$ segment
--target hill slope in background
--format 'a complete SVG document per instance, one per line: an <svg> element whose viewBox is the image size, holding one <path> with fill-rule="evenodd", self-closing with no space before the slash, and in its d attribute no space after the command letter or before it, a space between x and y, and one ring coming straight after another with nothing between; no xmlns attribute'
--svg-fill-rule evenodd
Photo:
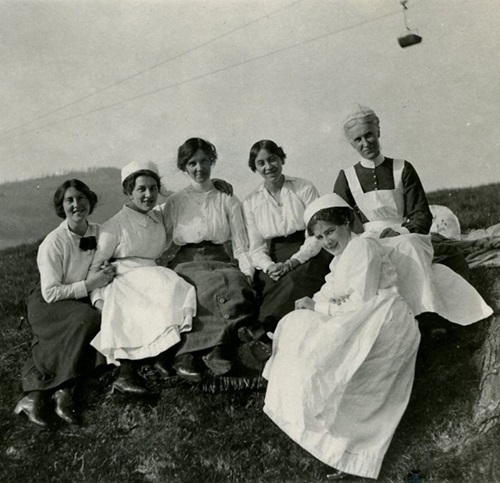
<svg viewBox="0 0 500 483"><path fill-rule="evenodd" d="M9 183L0 185L0 250L5 248L36 241L41 239L62 221L55 214L52 204L53 195L58 186L66 180L76 178L84 182L98 195L99 201L91 220L98 223L104 222L118 211L126 200L121 188L120 175L120 170L116 168L100 168L86 171L70 172L64 174Z"/></svg>
<svg viewBox="0 0 500 483"><path fill-rule="evenodd" d="M78 178L90 186L98 194L99 202L90 220L100 223L104 222L118 211L126 200L121 188L120 177L120 170L116 168L98 168L92 170L73 172L0 185L0 250L22 244L39 241L62 221L55 214L52 205L52 197L57 187L67 179ZM489 227L489 220L495 220L494 223L500 223L500 182L475 188L467 188L443 190L429 193L429 203L446 205L455 212L460 220L463 232L473 229ZM490 200L487 205L481 204L484 199ZM159 203L165 199L160 198Z"/></svg>

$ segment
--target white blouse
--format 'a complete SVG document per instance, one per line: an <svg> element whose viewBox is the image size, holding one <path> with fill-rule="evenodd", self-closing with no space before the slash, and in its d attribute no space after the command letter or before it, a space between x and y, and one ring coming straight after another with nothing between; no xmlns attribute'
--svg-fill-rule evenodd
<svg viewBox="0 0 500 483"><path fill-rule="evenodd" d="M249 245L240 200L235 196L229 196L212 187L209 191L202 191L198 185L193 184L174 194L168 198L165 204L160 207L165 226L171 227L174 245L180 246L190 243L199 243L203 241L210 241L217 244L222 244L231 240L234 258L238 261L240 270L246 275L252 277L254 272L253 266L249 254Z"/></svg>
<svg viewBox="0 0 500 483"><path fill-rule="evenodd" d="M267 270L274 262L269 255L268 242L274 238L291 235L297 231L305 230L305 224L303 219L304 211L307 205L319 197L319 193L313 184L303 179L286 176L281 191L279 204L269 193L263 183L254 191L247 196L243 202L243 208L250 245L250 255L255 267L263 271ZM322 245L313 237L307 237L298 252L291 257L303 263L319 253Z"/></svg>
<svg viewBox="0 0 500 483"><path fill-rule="evenodd" d="M39 247L37 257L37 265L40 273L41 289L42 296L47 303L51 303L67 299L79 299L87 296L88 292L85 284L85 280L96 250L89 250L85 251L79 248L79 244L82 237L70 231L66 219L57 228L48 234ZM98 224L89 223L85 237L98 235Z"/></svg>

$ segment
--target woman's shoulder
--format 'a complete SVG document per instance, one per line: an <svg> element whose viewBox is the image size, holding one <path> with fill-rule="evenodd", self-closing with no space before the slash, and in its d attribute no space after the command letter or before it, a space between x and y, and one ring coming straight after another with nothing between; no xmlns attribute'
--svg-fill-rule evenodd
<svg viewBox="0 0 500 483"><path fill-rule="evenodd" d="M243 204L249 206L247 205L251 205L256 201L262 198L262 194L264 187L264 183L260 183L259 185L254 188L251 192L247 194L243 200Z"/></svg>
<svg viewBox="0 0 500 483"><path fill-rule="evenodd" d="M310 181L306 179L297 177L294 177L286 175L285 177L285 181L291 184L297 188L298 189L302 189L311 188L315 190L316 190L316 188L314 184Z"/></svg>
<svg viewBox="0 0 500 483"><path fill-rule="evenodd" d="M65 219L63 222L58 225L55 229L48 233L41 243L38 250L39 253L46 253L50 251L58 251L64 244L69 242L69 233L67 227Z"/></svg>

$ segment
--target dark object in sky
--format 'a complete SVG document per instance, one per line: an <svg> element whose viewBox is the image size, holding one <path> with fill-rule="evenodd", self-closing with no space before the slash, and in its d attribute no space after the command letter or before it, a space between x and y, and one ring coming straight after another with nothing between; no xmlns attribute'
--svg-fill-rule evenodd
<svg viewBox="0 0 500 483"><path fill-rule="evenodd" d="M398 38L399 45L403 48L420 43L422 41L422 37L415 33L409 28L406 16L406 10L408 10L407 4L408 0L399 0L403 8L403 14L404 18L405 26L408 32Z"/></svg>
<svg viewBox="0 0 500 483"><path fill-rule="evenodd" d="M422 41L422 37L412 32L410 32L398 38L398 42L401 47L405 48L412 45L420 43Z"/></svg>

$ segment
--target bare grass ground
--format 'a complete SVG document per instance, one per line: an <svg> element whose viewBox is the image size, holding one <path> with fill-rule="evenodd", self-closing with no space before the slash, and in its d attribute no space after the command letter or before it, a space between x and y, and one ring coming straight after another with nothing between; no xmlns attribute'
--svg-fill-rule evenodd
<svg viewBox="0 0 500 483"><path fill-rule="evenodd" d="M250 390L209 393L174 378L162 381L147 365L141 369L154 395L142 400L108 392L114 371L103 372L87 383L80 393L84 424L74 428L56 421L49 430L38 429L12 412L21 392L19 371L28 354L31 335L25 316L25 299L31 284L38 279L35 262L37 243L6 250L0 253L0 312L0 481L5 482L288 482L325 482L329 469L283 435L262 412L264 391ZM478 353L486 333L487 322L465 328L448 326L449 332L445 339L437 340L425 335L420 349L416 379L410 403L387 454L378 482L403 483L409 471L419 469L427 482L500 483L500 469L497 456L500 439L500 429L494 429L485 436L478 436L472 422L472 410L478 394L479 373ZM467 203L460 191L437 193L440 202L456 209L453 203L463 203L467 217L460 216L463 228L485 227L500 221L497 211L478 209L487 205L499 206L500 189L475 189L474 207ZM488 298L489 282L498 275L497 269L476 269L473 273L475 286ZM448 203L441 202L440 196L444 196Z"/></svg>

